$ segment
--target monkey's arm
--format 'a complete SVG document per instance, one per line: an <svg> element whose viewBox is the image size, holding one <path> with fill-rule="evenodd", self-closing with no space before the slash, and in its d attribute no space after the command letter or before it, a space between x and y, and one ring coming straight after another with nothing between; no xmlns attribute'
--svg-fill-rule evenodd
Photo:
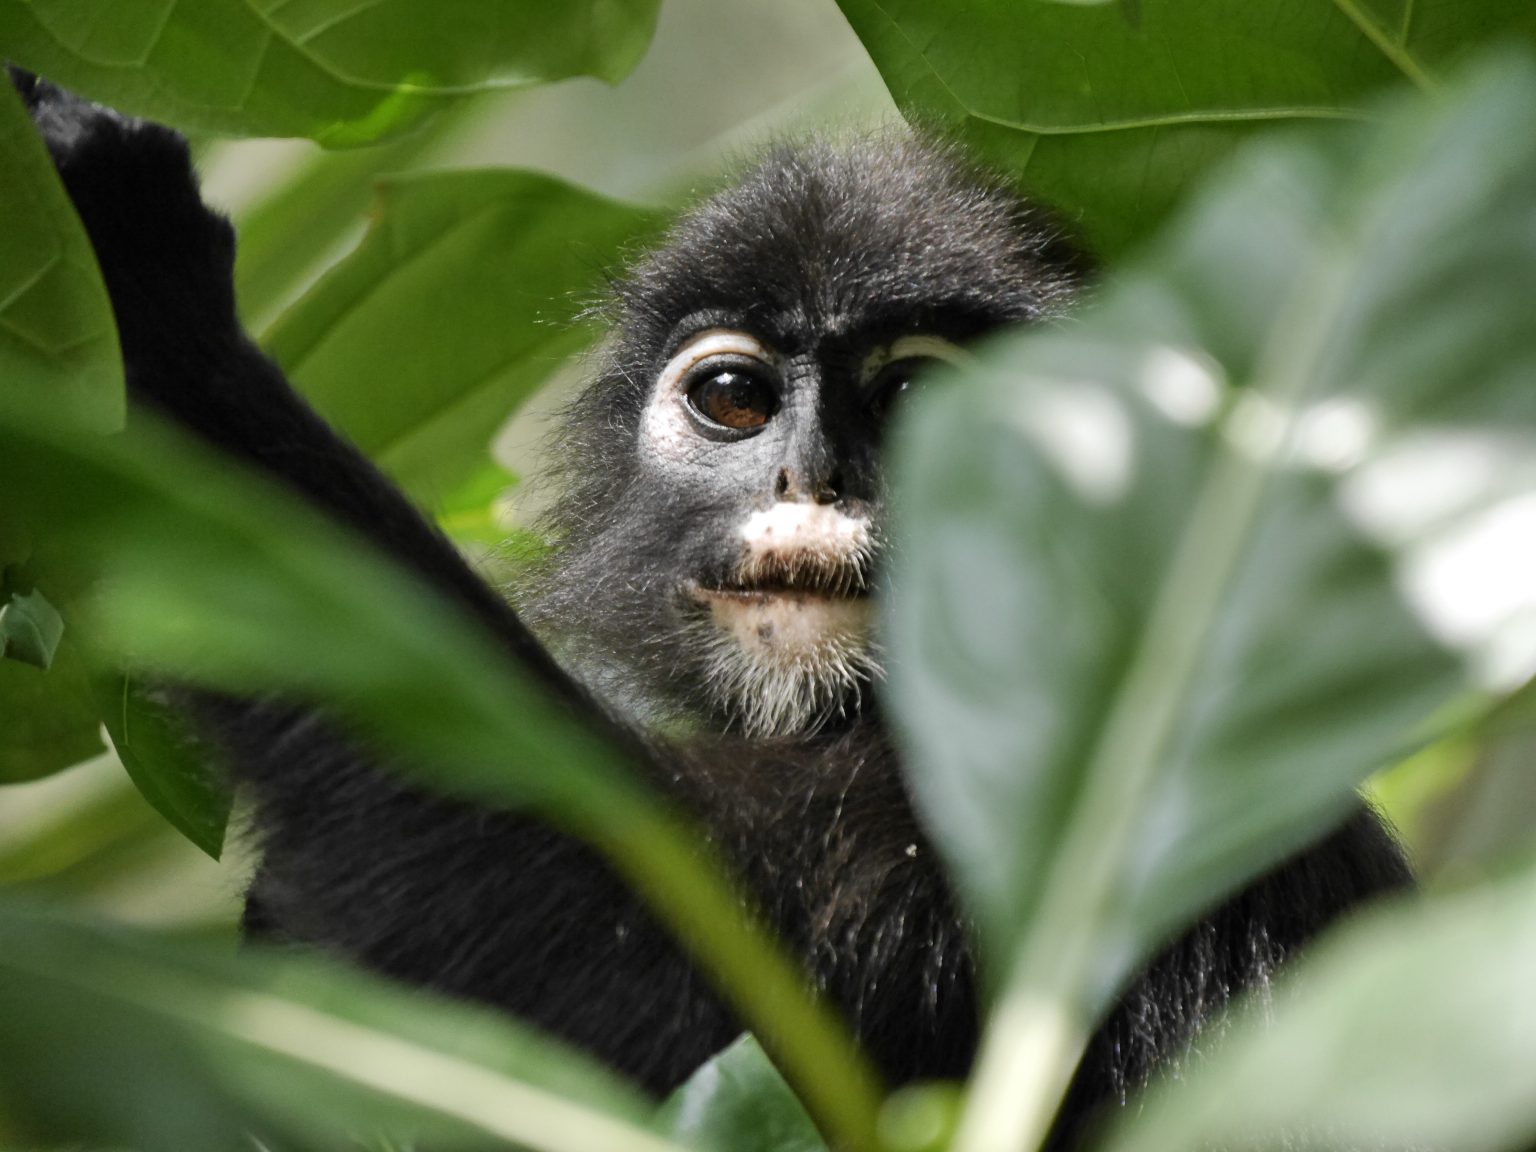
<svg viewBox="0 0 1536 1152"><path fill-rule="evenodd" d="M658 1091L670 1087L736 1034L736 1024L643 906L590 850L533 820L426 794L405 783L317 713L272 702L201 693L177 694L218 757L255 794L262 861L247 898L247 925L256 935L318 946L398 977L497 1005L578 1043ZM356 532L474 614L571 707L627 745L639 767L665 779L668 769L659 755L603 714L540 647L502 598L479 579L448 542L370 462L319 418L240 328L231 284L235 240L228 222L203 204L184 140L164 127L119 115L25 76L15 76L94 246L113 305L128 379L131 412L152 407L227 455L265 473Z"/></svg>
<svg viewBox="0 0 1536 1152"><path fill-rule="evenodd" d="M502 598L480 581L451 545L359 451L325 424L242 330L236 315L233 287L234 233L227 221L203 203L184 139L166 127L119 115L24 74L13 73L92 241L115 312L132 408L154 408L230 456L259 469L365 537L493 628L547 681L574 700L581 696L519 623Z"/></svg>

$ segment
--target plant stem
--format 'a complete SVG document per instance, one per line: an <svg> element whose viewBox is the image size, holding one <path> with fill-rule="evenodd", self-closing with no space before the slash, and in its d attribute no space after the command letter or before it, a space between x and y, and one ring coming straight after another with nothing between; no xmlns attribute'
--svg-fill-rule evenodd
<svg viewBox="0 0 1536 1152"><path fill-rule="evenodd" d="M715 983L783 1071L831 1147L842 1152L877 1152L876 1122L882 1095L879 1079L839 1019L811 989L806 973L786 956L776 940L748 910L737 891L721 878L729 874L700 837L657 803L646 799L592 815L622 814L578 831L607 856L648 904L669 923L679 940L711 974Z"/></svg>

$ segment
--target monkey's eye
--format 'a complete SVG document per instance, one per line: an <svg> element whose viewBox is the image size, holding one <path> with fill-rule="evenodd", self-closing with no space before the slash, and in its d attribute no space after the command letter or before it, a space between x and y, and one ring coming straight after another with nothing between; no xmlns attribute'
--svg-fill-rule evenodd
<svg viewBox="0 0 1536 1152"><path fill-rule="evenodd" d="M878 419L883 419L920 386L919 376L934 367L937 358L927 357L909 357L889 364L881 369L869 386L868 397L869 410Z"/></svg>
<svg viewBox="0 0 1536 1152"><path fill-rule="evenodd" d="M688 401L693 410L710 422L729 429L744 431L760 428L777 412L779 401L775 389L758 374L739 367L713 367L704 369L686 391Z"/></svg>

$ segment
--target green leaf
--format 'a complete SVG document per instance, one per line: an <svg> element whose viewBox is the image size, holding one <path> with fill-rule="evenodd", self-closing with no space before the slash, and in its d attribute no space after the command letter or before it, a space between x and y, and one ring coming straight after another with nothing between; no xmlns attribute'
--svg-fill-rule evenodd
<svg viewBox="0 0 1536 1152"><path fill-rule="evenodd" d="M1309 1136L1330 1148L1433 1148L1451 1152L1487 1152L1526 1147L1536 1135L1536 1032L1531 1022L1531 973L1536 970L1536 870L1528 869L1502 882L1430 902L1406 904L1351 925L1315 946L1274 992L1270 1003L1239 1016L1240 1025L1203 1048L1202 1059L1186 1065L1187 1082L1156 1091L1107 1144L1108 1152L1180 1152L1192 1148L1310 1147Z"/></svg>
<svg viewBox="0 0 1536 1152"><path fill-rule="evenodd" d="M11 660L0 660L0 785L42 778L100 754L105 748L100 735L101 723L90 694L87 671L72 645L66 641L59 647L47 672Z"/></svg>
<svg viewBox="0 0 1536 1152"><path fill-rule="evenodd" d="M570 356L591 344L595 331L578 317L604 287L603 276L622 248L652 234L660 225L659 215L606 199L529 171L486 170L402 176L382 183L373 227L357 250L329 272L267 335L267 347L317 408L418 499L439 499L475 474L487 460L491 437L510 412Z"/></svg>
<svg viewBox="0 0 1536 1152"><path fill-rule="evenodd" d="M1349 808L1356 783L1455 720L1453 709L1515 687L1535 666L1532 580L1490 596L1485 574L1527 570L1536 484L1536 337L1521 286L1536 282L1536 136L1523 128L1536 101L1536 68L1506 59L1452 102L1401 107L1382 132L1279 145L1245 154L1139 267L1104 288L1101 303L1066 330L1003 341L973 373L972 387L933 396L901 441L898 471L906 546L896 557L890 623L893 709L914 748L913 787L979 923L993 981L1004 989L959 1147L993 1147L999 1132L1042 1131L1094 1017L1152 948L1222 895L1317 836ZM1491 465L1469 473L1454 463L1471 458Z"/></svg>
<svg viewBox="0 0 1536 1152"><path fill-rule="evenodd" d="M826 1152L826 1145L804 1108L755 1039L746 1034L702 1066L667 1100L660 1113L663 1129L688 1147L712 1152Z"/></svg>
<svg viewBox="0 0 1536 1152"><path fill-rule="evenodd" d="M92 685L107 732L127 773L146 800L197 847L216 860L221 856L233 795L227 779L169 709L139 680L124 673L97 675Z"/></svg>
<svg viewBox="0 0 1536 1152"><path fill-rule="evenodd" d="M301 169L255 203L233 216L239 239L234 276L236 295L243 324L251 333L261 333L328 263L335 260L362 224L374 195L375 182L384 174L412 168L465 121L467 112L479 106L477 101L461 101L420 130L371 148L329 152L317 150L305 160Z"/></svg>
<svg viewBox="0 0 1536 1152"><path fill-rule="evenodd" d="M6 603L0 605L0 657L26 663L44 671L51 667L55 653L64 633L64 621L57 611L40 592L34 589L30 593L13 595Z"/></svg>
<svg viewBox="0 0 1536 1152"><path fill-rule="evenodd" d="M0 378L8 389L31 391L86 430L109 431L121 426L124 416L123 375L113 314L90 243L26 110L11 84L0 76L0 219L6 223L0 230Z"/></svg>
<svg viewBox="0 0 1536 1152"><path fill-rule="evenodd" d="M207 458L144 415L122 438L82 438L69 435L40 411L18 408L0 396L0 488L50 533L50 551L107 572L85 623L99 640L139 667L236 692L270 692L326 706L343 724L394 755L387 763L439 789L507 807L527 805L596 845L697 954L741 1015L767 1037L820 1119L850 1149L874 1148L875 1079L831 1012L806 992L800 970L782 955L719 873L715 855L628 773L624 757L598 726L556 703L542 685L454 606L290 498Z"/></svg>
<svg viewBox="0 0 1536 1152"><path fill-rule="evenodd" d="M171 945L146 934L72 922L0 904L0 1063L0 1106L8 1123L29 1138L181 1152L187 1149L250 1149L249 1130L329 1143L347 1132L382 1131L459 1147L515 1147L564 1152L589 1152L594 1148L654 1152L676 1148L647 1131L647 1102L590 1061L493 1013L447 1002L310 960Z"/></svg>
<svg viewBox="0 0 1536 1152"><path fill-rule="evenodd" d="M1500 0L1417 5L1411 0L1339 0L1298 6L1288 0L1224 0L1196 5L1180 0L1141 0L1134 8L981 0L943 4L920 0L839 0L840 6L874 60L903 113L963 137L1000 168L1020 174L1031 191L1061 209L1101 253L1114 255L1151 231L1192 181L1246 139L1270 126L1362 115L1373 92L1400 80L1430 88L1449 66L1479 44L1513 37L1536 43L1536 8Z"/></svg>
<svg viewBox="0 0 1536 1152"><path fill-rule="evenodd" d="M202 0L184 5L172 0L126 0L105 6L92 0L0 0L0 53L104 103L194 132L252 135L307 136L332 146L364 143L410 127L460 94L490 85L527 85L586 74L617 82L638 61L654 28L657 0L567 0L555 6L526 0L489 4L479 0L408 0L363 5L351 0Z"/></svg>

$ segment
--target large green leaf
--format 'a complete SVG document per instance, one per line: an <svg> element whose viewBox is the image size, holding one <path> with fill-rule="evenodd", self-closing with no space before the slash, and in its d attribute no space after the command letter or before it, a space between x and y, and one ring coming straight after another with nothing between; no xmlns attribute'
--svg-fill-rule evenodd
<svg viewBox="0 0 1536 1152"><path fill-rule="evenodd" d="M1424 906L1409 904L1351 926L1316 946L1262 1008L1250 1008L1245 1026L1208 1045L1201 1060L1188 1066L1188 1081L1152 1095L1146 1107L1108 1143L1108 1152L1183 1152L1191 1148L1432 1148L1449 1152L1486 1152L1529 1147L1536 1134L1536 1003L1530 974L1536 970L1536 869Z"/></svg>
<svg viewBox="0 0 1536 1152"><path fill-rule="evenodd" d="M110 439L72 437L37 410L20 410L0 398L0 487L47 533L46 552L109 572L93 602L94 638L133 657L133 666L242 692L270 691L327 704L340 721L399 756L393 763L438 788L504 805L529 805L593 842L676 930L758 1034L772 1039L775 1053L817 1116L850 1149L873 1148L874 1078L827 1009L809 997L798 969L782 956L715 869L711 852L627 772L623 756L588 717L572 714L453 606L289 498L202 456L145 417L127 435Z"/></svg>
<svg viewBox="0 0 1536 1152"><path fill-rule="evenodd" d="M85 230L75 214L46 149L11 83L0 73L0 229L0 377L8 389L24 389L46 397L57 412L67 413L88 430L108 431L121 426L124 415L123 374L111 306ZM0 567L14 558L0 555Z"/></svg>
<svg viewBox="0 0 1536 1152"><path fill-rule="evenodd" d="M959 134L1078 224L1100 251L1112 254L1151 231L1193 179L1245 139L1268 125L1361 115L1365 98L1384 85L1405 79L1427 87L1471 47L1494 38L1522 37L1536 43L1536 8L1506 0L1338 0L1301 4L1286 0L1140 0L1131 20L1124 6L981 0L838 0L905 113Z"/></svg>
<svg viewBox="0 0 1536 1152"><path fill-rule="evenodd" d="M320 411L418 498L440 498L484 467L494 432L511 410L568 357L594 340L592 328L577 319L598 293L621 248L656 230L658 215L601 198L552 178L528 172L488 170L401 177L383 183L372 229L356 252L334 268L272 328L266 340L269 349Z"/></svg>
<svg viewBox="0 0 1536 1152"><path fill-rule="evenodd" d="M174 946L139 932L94 927L6 905L0 915L0 1128L11 1138L183 1152L187 1149L250 1149L250 1131L285 1133L329 1145L339 1134L365 1132L427 1137L454 1147L506 1147L581 1152L596 1148L642 1152L676 1152L676 1147L648 1132L649 1107L643 1099L582 1057L503 1018L305 960Z"/></svg>
<svg viewBox="0 0 1536 1152"><path fill-rule="evenodd" d="M332 146L361 143L411 126L458 94L491 84L531 84L584 74L617 81L639 60L654 27L657 0L566 0L554 5L522 0L396 0L360 4L352 0L202 0L188 4L173 0L0 0L0 53L95 99L190 131L253 135L308 136Z"/></svg>
<svg viewBox="0 0 1536 1152"><path fill-rule="evenodd" d="M899 474L906 545L897 555L891 627L894 709L915 751L913 787L980 925L993 982L1004 987L962 1148L1009 1147L1019 1124L1042 1130L1093 1018L1150 949L1220 895L1313 838L1347 810L1357 782L1448 722L1448 709L1487 689L1509 689L1536 664L1532 583L1499 582L1502 598L1487 596L1485 574L1530 564L1536 452L1536 337L1526 298L1536 275L1536 68L1508 60L1454 102L1401 108L1384 130L1249 151L1151 254L1069 330L1010 339L985 357L970 387L937 395L902 439ZM1469 452L1492 466L1461 471Z"/></svg>

